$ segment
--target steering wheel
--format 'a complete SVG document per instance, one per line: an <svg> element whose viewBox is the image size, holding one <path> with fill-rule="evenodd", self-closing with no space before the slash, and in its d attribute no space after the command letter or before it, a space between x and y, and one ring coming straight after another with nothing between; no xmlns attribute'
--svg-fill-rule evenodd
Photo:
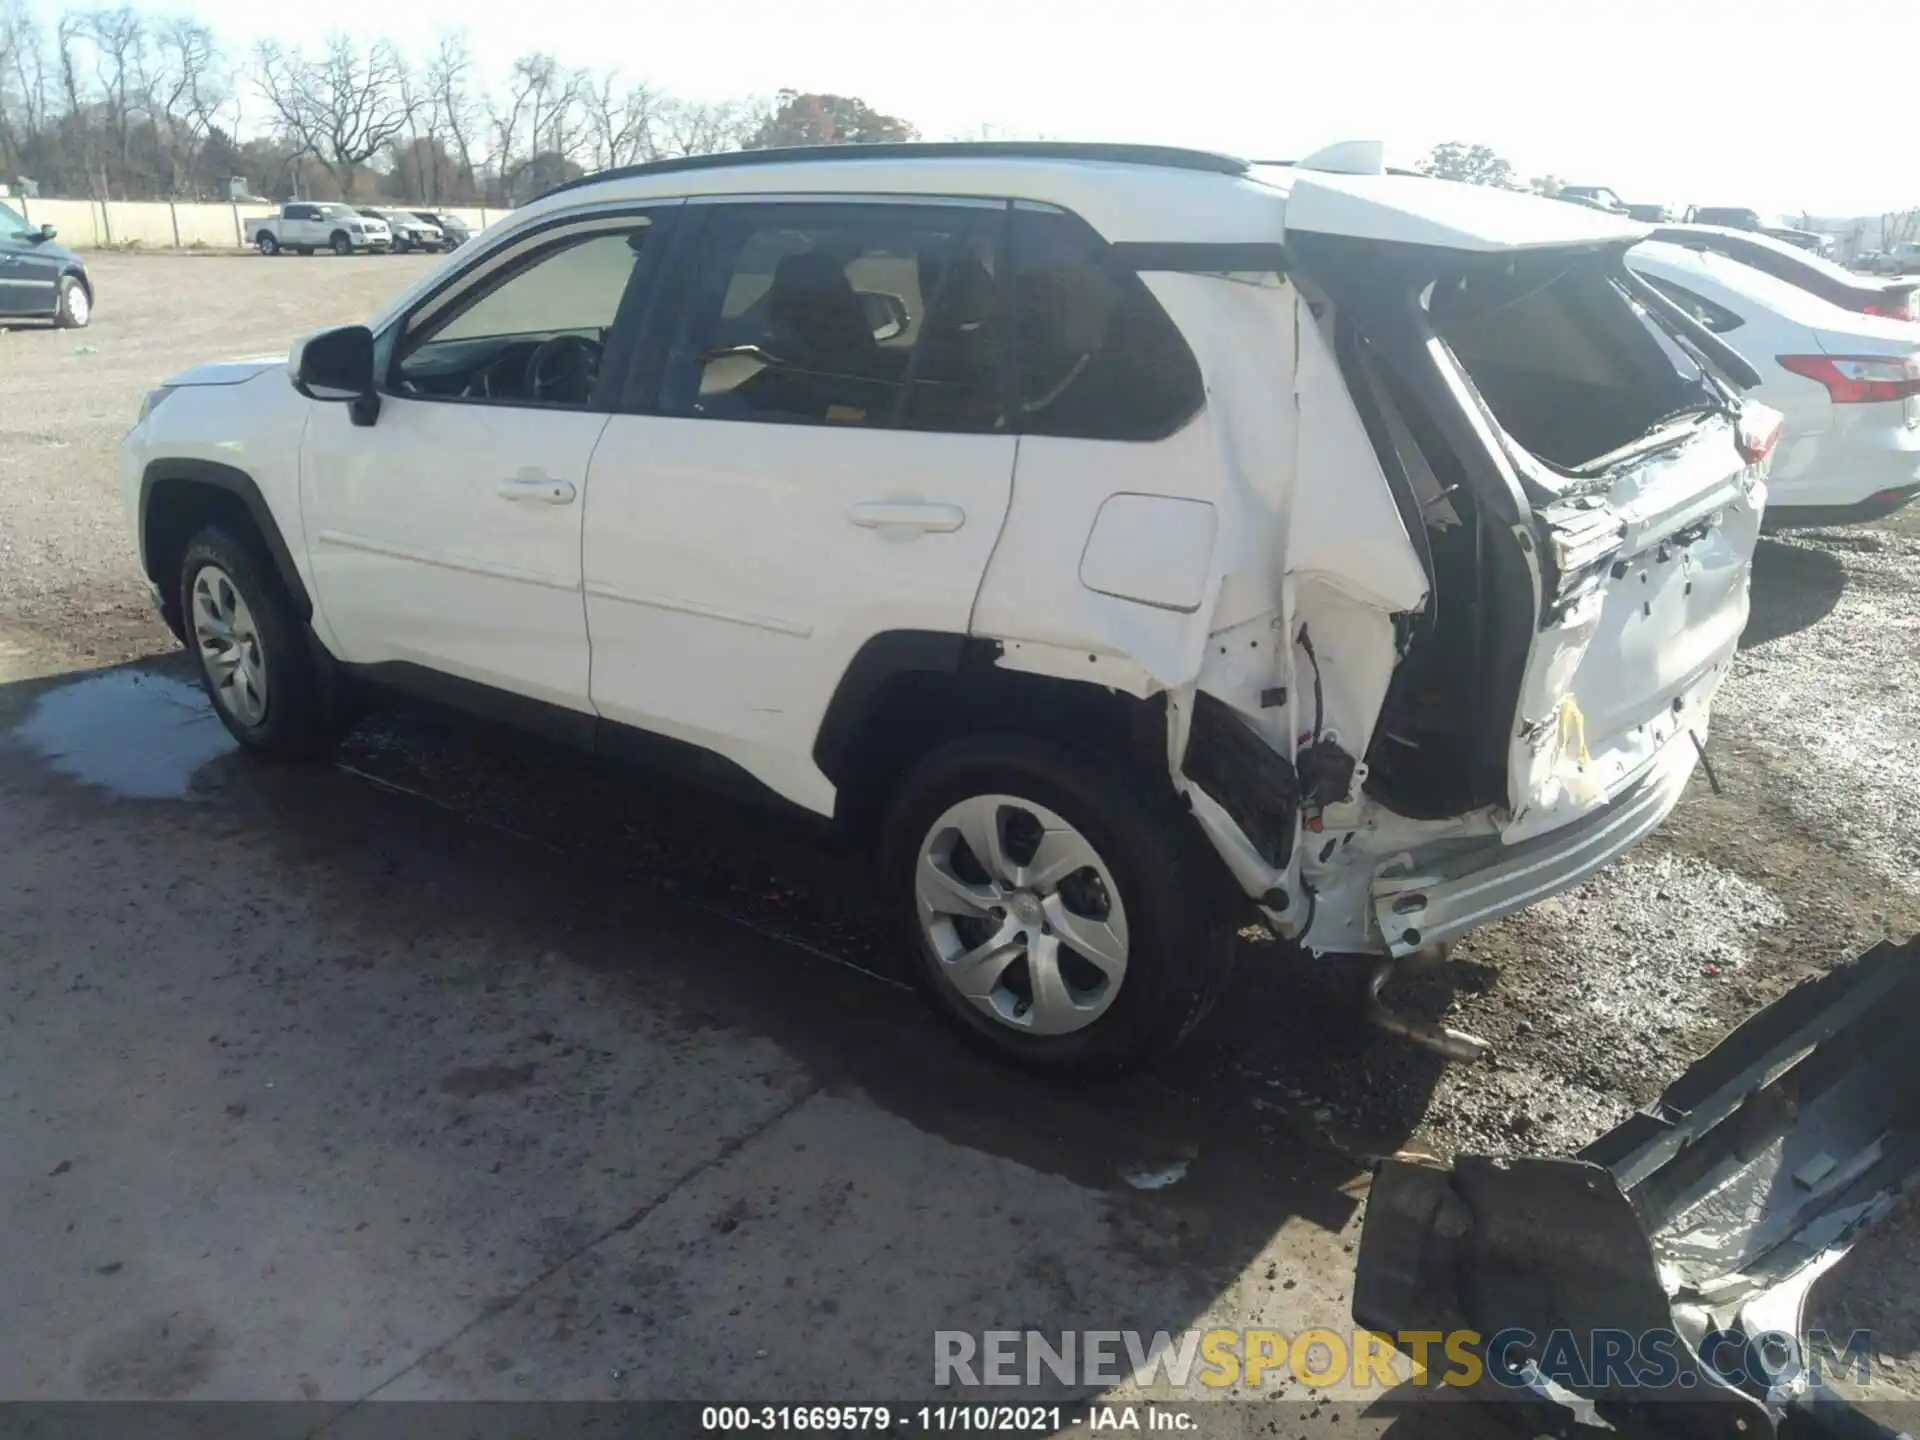
<svg viewBox="0 0 1920 1440"><path fill-rule="evenodd" d="M526 388L530 399L538 401L579 404L589 400L595 382L603 348L598 342L576 334L560 334L540 343L529 356L526 365Z"/></svg>

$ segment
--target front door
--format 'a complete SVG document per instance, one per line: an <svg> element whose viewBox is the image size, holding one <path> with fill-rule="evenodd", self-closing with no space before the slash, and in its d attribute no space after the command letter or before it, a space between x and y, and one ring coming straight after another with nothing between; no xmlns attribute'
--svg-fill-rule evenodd
<svg viewBox="0 0 1920 1440"><path fill-rule="evenodd" d="M641 269L652 226L643 215L602 216L503 243L464 270L462 280L431 294L380 338L382 398L375 424L356 425L347 405L315 403L305 432L301 471L304 517L319 609L339 654L350 663L381 667L402 684L448 677L589 716L587 636L581 589L581 518L591 456L606 424L600 376L616 367L627 339L621 308Z"/></svg>
<svg viewBox="0 0 1920 1440"><path fill-rule="evenodd" d="M615 414L593 460L584 551L584 585L593 650L592 695L603 718L693 742L731 759L787 799L826 812L834 791L809 754L833 690L864 643L882 631L923 630L962 636L1010 499L1016 441L1003 431L999 380L1002 325L994 274L1005 205L981 201L910 203L688 202L686 299L678 316L665 315L657 414Z"/></svg>
<svg viewBox="0 0 1920 1440"><path fill-rule="evenodd" d="M37 229L29 227L27 221L5 204L0 204L0 316L36 316L53 314L56 304L60 265L58 260L44 253Z"/></svg>

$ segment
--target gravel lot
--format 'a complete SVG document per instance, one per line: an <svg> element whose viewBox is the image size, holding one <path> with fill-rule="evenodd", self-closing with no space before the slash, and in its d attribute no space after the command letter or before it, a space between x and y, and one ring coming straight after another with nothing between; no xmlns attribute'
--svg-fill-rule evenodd
<svg viewBox="0 0 1920 1440"><path fill-rule="evenodd" d="M506 736L416 716L382 716L353 738L337 770L305 779L218 759L220 793L247 796L227 825L268 835L238 903L273 931L314 924L299 856L338 843L332 884L380 886L379 866L493 914L518 867L564 876L582 903L632 903L737 954L717 964L736 988L650 960L645 974L675 997L653 1084L675 1086L674 1046L708 1064L710 1026L752 1031L783 1096L855 1090L887 1117L967 1158L979 1153L1100 1193L1114 1231L1026 1247L1027 1262L1061 1271L1052 1306L1079 1314L1104 1287L1076 1293L1075 1255L1121 1243L1195 1316L1275 1290L1274 1265L1302 1282L1283 1304L1337 1324L1366 1160L1413 1140L1446 1151L1568 1151L1626 1115L1742 1016L1875 939L1920 931L1920 834L1910 810L1920 779L1920 510L1874 526L1766 538L1755 566L1753 623L1714 720L1711 755L1723 794L1700 779L1658 837L1583 887L1468 940L1451 975L1423 984L1405 1003L1498 1041L1493 1061L1450 1069L1407 1047L1323 1022L1340 979L1249 938L1233 996L1165 1072L1096 1093L1036 1096L970 1063L898 992L898 972L845 865L812 839ZM91 330L0 333L0 689L17 721L48 691L36 682L175 651L149 613L121 510L113 452L146 387L195 360L281 349L301 330L363 315L431 261L393 257L285 259L103 256L92 262L100 297ZM85 798L102 783L87 767L124 744L165 752L132 729L171 693L164 658L78 711L77 735L102 714L99 744L75 743L78 787L38 762L0 767L0 792L66 834L94 825L192 827L164 803L119 810ZM573 1004L646 1005L592 957L619 946L600 918L496 982L538 996L544 1023L559 1032ZM2 972L10 1021L40 1005L77 960L44 931L68 911L49 901L0 910L0 937L43 959ZM389 889L354 924L363 950L424 955L419 919ZM1912 1271L1878 1265L1830 1303L1849 1314L1894 1314ZM158 873L123 902L151 920L216 901ZM1123 1163L1189 1162L1191 1178L1148 1200L1115 1183ZM9 1073L0 1057L0 1088L53 1117L57 1070ZM142 875L167 857L102 829L94 842ZM492 990L455 1020L504 1031L520 1021ZM245 982L294 1002L313 993L262 958ZM1910 1327L1881 1337L1918 1394L1920 1347ZM548 1246L555 1265L596 1245L591 1225ZM364 845L342 830L342 813L387 828ZM123 1365L87 1393L141 1392ZM487 1392L483 1355L450 1390ZM1913 1258L1912 1223L1881 1248ZM1244 1208L1261 1184L1294 1197ZM98 963L137 991L138 970ZM390 1000L417 1019L426 995Z"/></svg>

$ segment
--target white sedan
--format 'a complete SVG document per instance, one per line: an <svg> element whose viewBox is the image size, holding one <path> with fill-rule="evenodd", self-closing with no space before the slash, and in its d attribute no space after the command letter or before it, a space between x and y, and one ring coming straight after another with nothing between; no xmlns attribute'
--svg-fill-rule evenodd
<svg viewBox="0 0 1920 1440"><path fill-rule="evenodd" d="M1786 428L1771 465L1767 516L1770 527L1846 523L1881 518L1920 496L1920 323L1857 314L1725 256L1648 241L1629 251L1628 266L1743 354L1763 376L1754 397L1785 415Z"/></svg>

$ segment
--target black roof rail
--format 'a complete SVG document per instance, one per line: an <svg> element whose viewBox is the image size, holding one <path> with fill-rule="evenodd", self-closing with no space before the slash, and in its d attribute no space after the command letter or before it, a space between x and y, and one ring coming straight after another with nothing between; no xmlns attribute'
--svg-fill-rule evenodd
<svg viewBox="0 0 1920 1440"><path fill-rule="evenodd" d="M861 160L978 159L1033 159L1145 165L1237 176L1247 172L1250 162L1227 154L1160 145L1095 142L961 141L823 145L746 150L676 158L607 169L578 177L543 192L536 200L605 181L655 175L752 166Z"/></svg>

